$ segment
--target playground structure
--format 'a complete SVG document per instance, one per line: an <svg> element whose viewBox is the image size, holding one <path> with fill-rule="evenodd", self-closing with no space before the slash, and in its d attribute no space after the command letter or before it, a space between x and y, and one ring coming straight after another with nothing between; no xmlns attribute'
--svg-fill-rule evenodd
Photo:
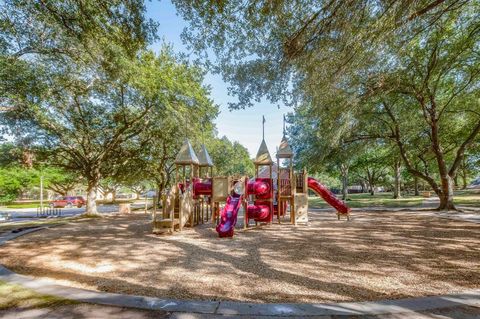
<svg viewBox="0 0 480 319"><path fill-rule="evenodd" d="M264 139L263 139L254 162L255 168L255 178L249 181L247 188L247 195L250 197L252 204L248 205L244 215L244 228L249 227L250 220L253 219L256 225L260 222L272 223L274 211L274 189L273 166L273 162ZM265 176L260 177L260 172L262 168L269 169Z"/></svg>
<svg viewBox="0 0 480 319"><path fill-rule="evenodd" d="M220 237L233 237L240 209L243 208L244 215L243 225L244 229L248 228L253 220L256 226L260 223L272 224L275 214L279 224L289 214L291 224L308 223L308 189L314 192L337 210L337 217L344 216L349 220L350 209L323 185L312 177L308 177L306 170L295 172L293 165L293 152L284 133L276 155L277 161L275 165L263 137L254 162L255 166L255 177L250 179L245 176L213 176L213 163L205 145L201 145L198 157L188 139L183 144L175 160L175 183L162 199L162 215L153 214L153 233L172 233L176 230L182 231L183 227L188 226L192 227L211 219Z"/></svg>
<svg viewBox="0 0 480 319"><path fill-rule="evenodd" d="M175 183L167 193L162 195L162 215L158 216L154 211L153 220L153 233L174 232L177 228L180 232L187 224L192 227L208 220L209 213L211 212L211 195L208 190L211 189L211 177L213 164L204 144L201 146L200 159L196 155L190 142L186 139L175 159ZM198 185L194 193L194 185Z"/></svg>

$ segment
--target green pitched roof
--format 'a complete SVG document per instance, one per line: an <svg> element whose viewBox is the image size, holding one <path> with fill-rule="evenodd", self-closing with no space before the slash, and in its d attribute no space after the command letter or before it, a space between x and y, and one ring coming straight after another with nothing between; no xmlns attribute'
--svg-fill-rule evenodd
<svg viewBox="0 0 480 319"><path fill-rule="evenodd" d="M198 165L199 161L197 157L189 140L185 139L184 143L181 148L175 159L175 164L193 164Z"/></svg>
<svg viewBox="0 0 480 319"><path fill-rule="evenodd" d="M212 160L209 154L205 145L206 144L202 144L200 148L200 150L198 154L199 165L202 166L212 167L214 165Z"/></svg>
<svg viewBox="0 0 480 319"><path fill-rule="evenodd" d="M257 153L254 163L256 164L263 165L268 165L273 164L273 161L270 155L269 151L265 142L265 140L262 140L262 142Z"/></svg>

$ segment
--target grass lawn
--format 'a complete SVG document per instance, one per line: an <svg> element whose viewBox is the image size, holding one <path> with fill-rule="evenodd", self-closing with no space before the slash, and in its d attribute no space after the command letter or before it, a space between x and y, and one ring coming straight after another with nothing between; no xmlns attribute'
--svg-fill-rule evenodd
<svg viewBox="0 0 480 319"><path fill-rule="evenodd" d="M347 203L351 208L374 207L408 207L421 206L424 199L424 197L420 196L405 195L400 199L393 199L393 194L390 192L385 192L383 193L377 193L373 196L367 193L359 194L350 194ZM455 196L454 198L455 204L460 205L475 206L480 207L480 192L477 190L460 190L455 192ZM309 206L313 208L321 208L330 207L320 197L310 196L309 199Z"/></svg>
<svg viewBox="0 0 480 319"><path fill-rule="evenodd" d="M76 304L77 302L56 297L40 294L32 290L21 287L21 286L0 281L0 310L16 308L43 308L71 304Z"/></svg>
<svg viewBox="0 0 480 319"><path fill-rule="evenodd" d="M367 193L359 194L350 194L347 202L348 206L353 208L370 207L405 207L420 206L424 199L422 196L405 196L400 199L393 199L393 194L389 192L383 193L378 193L373 196ZM322 198L314 196L309 196L309 206L315 208L324 208L329 206Z"/></svg>
<svg viewBox="0 0 480 319"><path fill-rule="evenodd" d="M40 206L40 204L38 203L10 203L12 204L8 204L4 207L9 208L15 209L32 208L36 208ZM45 202L44 205L47 206L48 204L48 202Z"/></svg>
<svg viewBox="0 0 480 319"><path fill-rule="evenodd" d="M472 206L476 207L480 207L480 190L460 190L455 192L454 202L458 205Z"/></svg>
<svg viewBox="0 0 480 319"><path fill-rule="evenodd" d="M135 309L84 303L53 296L40 294L30 289L21 286L0 281L0 318L40 318L44 319L55 318L92 318L115 319L156 319L169 318L168 314L160 310L147 310Z"/></svg>

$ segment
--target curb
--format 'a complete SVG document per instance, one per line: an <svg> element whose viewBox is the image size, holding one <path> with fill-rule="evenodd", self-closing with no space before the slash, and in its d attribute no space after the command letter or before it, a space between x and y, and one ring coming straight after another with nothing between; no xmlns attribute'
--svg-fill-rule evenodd
<svg viewBox="0 0 480 319"><path fill-rule="evenodd" d="M291 303L267 304L247 303L224 301L190 301L121 294L101 292L55 284L47 279L37 279L29 276L19 275L0 265L0 279L13 284L17 284L43 294L52 295L77 301L103 305L172 312L225 316L271 316L294 317L364 315L377 315L407 313L463 306L480 307L480 289L471 290L456 294L437 296L368 302L351 302L308 304L295 304ZM49 227L39 227L16 233L3 234L0 238L0 246L8 241L35 231L38 231Z"/></svg>

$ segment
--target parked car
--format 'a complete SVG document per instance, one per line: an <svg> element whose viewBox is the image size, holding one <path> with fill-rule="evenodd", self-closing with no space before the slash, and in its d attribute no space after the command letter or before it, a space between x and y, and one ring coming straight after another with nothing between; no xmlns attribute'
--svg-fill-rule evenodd
<svg viewBox="0 0 480 319"><path fill-rule="evenodd" d="M74 206L80 208L85 205L86 201L85 200L82 196L64 196L66 197L61 197L58 199L54 200L49 203L50 207L66 207L70 208Z"/></svg>

